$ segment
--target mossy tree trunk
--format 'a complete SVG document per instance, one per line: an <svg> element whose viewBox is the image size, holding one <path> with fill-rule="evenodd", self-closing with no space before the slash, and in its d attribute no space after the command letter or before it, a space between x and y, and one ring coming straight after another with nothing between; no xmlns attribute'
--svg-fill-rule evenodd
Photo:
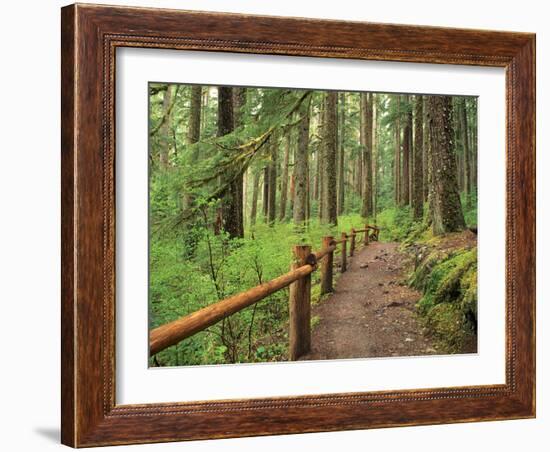
<svg viewBox="0 0 550 452"><path fill-rule="evenodd" d="M337 92L332 91L325 94L325 106L323 134L323 143L325 151L324 153L325 161L323 166L324 172L324 188L323 193L324 197L322 223L337 225L337 204L336 181L337 132Z"/></svg>
<svg viewBox="0 0 550 452"><path fill-rule="evenodd" d="M451 232L459 231L465 228L465 223L458 189L456 159L453 149L452 108L452 98L448 96L430 96L428 100L429 122L431 145L431 184L433 188L432 211L432 227L434 235L439 235Z"/></svg>
<svg viewBox="0 0 550 452"><path fill-rule="evenodd" d="M186 141L188 145L196 144L200 139L201 131L202 89L202 85L195 85L191 87L190 98L189 123L186 137ZM182 200L184 210L191 208L193 203L193 196L189 193L183 193ZM191 160L194 164L198 159L197 151L195 148L191 153Z"/></svg>
<svg viewBox="0 0 550 452"><path fill-rule="evenodd" d="M284 154L282 170L281 181L280 205L279 216L279 221L284 221L286 217L288 194L288 177L289 161L291 146L291 134L290 130L287 130L285 135L284 142Z"/></svg>
<svg viewBox="0 0 550 452"><path fill-rule="evenodd" d="M424 143L423 130L423 96L415 96L415 128L414 145L413 186L413 193L412 197L413 213L414 220L418 221L422 219L423 215L423 182L424 178L423 171L423 147Z"/></svg>
<svg viewBox="0 0 550 452"><path fill-rule="evenodd" d="M244 237L244 231L242 219L242 178L237 178L227 181L223 181L227 186L222 196L219 222L222 228L231 238ZM231 133L234 129L233 89L229 87L218 87L218 117L217 136L221 137ZM239 180L241 185L239 188Z"/></svg>
<svg viewBox="0 0 550 452"><path fill-rule="evenodd" d="M307 197L308 191L307 187L308 177L307 173L308 169L308 157L309 135L310 121L309 102L305 102L300 111L301 119L298 125L298 139L295 157L294 168L294 195L293 218L295 225L299 226L303 226L306 220Z"/></svg>
<svg viewBox="0 0 550 452"><path fill-rule="evenodd" d="M187 135L187 144L192 144L196 143L200 140L201 126L201 111L202 89L202 85L195 85L191 87L190 101L189 120L189 125Z"/></svg>
<svg viewBox="0 0 550 452"><path fill-rule="evenodd" d="M278 141L278 135L274 132L269 139L270 157L268 168L269 175L268 194L268 203L267 220L269 225L273 225L276 218L276 203L277 181L277 173Z"/></svg>
<svg viewBox="0 0 550 452"><path fill-rule="evenodd" d="M373 187L372 182L372 155L373 145L372 122L373 116L372 95L368 93L361 93L361 114L364 118L361 122L362 126L361 134L362 140L361 140L363 155L363 190L361 215L366 219L368 217L372 214L372 191Z"/></svg>
<svg viewBox="0 0 550 452"><path fill-rule="evenodd" d="M261 174L259 170L254 172L253 180L252 195L250 213L250 225L254 225L256 223L257 211L259 188L260 176Z"/></svg>
<svg viewBox="0 0 550 452"><path fill-rule="evenodd" d="M339 125L338 129L339 139L338 164L338 178L337 211L338 215L342 215L344 212L345 192L344 194L345 186L344 180L345 176L345 132L346 110L346 93L343 92L339 94Z"/></svg>
<svg viewBox="0 0 550 452"><path fill-rule="evenodd" d="M406 95L404 100L407 111L405 117L406 118L403 133L402 173L401 186L401 205L410 205L410 167L411 141L412 113L410 106L409 95Z"/></svg>
<svg viewBox="0 0 550 452"><path fill-rule="evenodd" d="M472 177L471 164L470 147L469 130L467 118L466 105L466 101L464 98L460 98L459 103L459 111L458 111L460 126L462 134L461 138L463 145L463 149L464 157L463 155L464 167L464 188L467 195L471 195L472 189ZM471 201L469 196L467 198L467 202Z"/></svg>
<svg viewBox="0 0 550 452"><path fill-rule="evenodd" d="M160 132L161 143L159 155L159 164L161 169L167 169L169 165L169 150L170 138L169 140L171 121L171 112L173 104L173 92L174 88L173 85L168 85L163 97L163 102L162 106L163 112L162 125L159 132Z"/></svg>
<svg viewBox="0 0 550 452"><path fill-rule="evenodd" d="M394 200L395 204L400 204L401 198L401 131L401 127L399 115L400 115L401 101L401 97L402 96L398 95L393 98L396 102L397 116L394 122L394 159L393 163L394 171Z"/></svg>

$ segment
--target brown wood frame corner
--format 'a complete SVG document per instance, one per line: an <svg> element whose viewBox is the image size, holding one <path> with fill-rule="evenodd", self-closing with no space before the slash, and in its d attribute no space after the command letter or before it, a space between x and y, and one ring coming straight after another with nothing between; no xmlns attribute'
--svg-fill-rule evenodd
<svg viewBox="0 0 550 452"><path fill-rule="evenodd" d="M77 4L62 8L62 429L62 442L74 447L340 430L534 417L535 413L535 34L288 18ZM114 317L115 313L115 228L114 120L115 50L119 47L138 47L339 58L504 67L506 74L506 383L501 385L336 394L308 396L120 406L115 403Z"/></svg>

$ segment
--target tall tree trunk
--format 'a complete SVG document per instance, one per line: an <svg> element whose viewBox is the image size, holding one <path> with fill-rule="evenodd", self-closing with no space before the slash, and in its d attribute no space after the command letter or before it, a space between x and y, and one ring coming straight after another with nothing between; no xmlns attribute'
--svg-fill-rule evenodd
<svg viewBox="0 0 550 452"><path fill-rule="evenodd" d="M201 117L202 85L195 85L191 87L190 104L189 121L189 125L187 135L187 144L191 145L192 144L196 143L200 140L201 126Z"/></svg>
<svg viewBox="0 0 550 452"><path fill-rule="evenodd" d="M315 201L319 201L319 196L320 174L320 157L319 152L318 150L313 153L314 159L313 165L315 168L315 172L313 184L313 190L312 197Z"/></svg>
<svg viewBox="0 0 550 452"><path fill-rule="evenodd" d="M367 93L361 93L361 113L363 117L361 134L363 137L362 141L363 149L363 193L361 214L365 219L372 214L372 144L372 115L373 115L371 95Z"/></svg>
<svg viewBox="0 0 550 452"><path fill-rule="evenodd" d="M284 158L281 179L280 207L279 214L279 220L284 221L286 217L287 208L288 190L288 178L289 160L291 145L291 132L292 131L288 130L285 135L285 143Z"/></svg>
<svg viewBox="0 0 550 452"><path fill-rule="evenodd" d="M373 118L372 123L373 121L372 135L373 133L373 167L372 171L373 179L373 187L372 208L372 212L375 223L376 222L377 210L379 182L378 184L379 176L379 155L380 157L379 148L379 144L378 125L377 127L378 120L378 116L377 95L373 93L372 94Z"/></svg>
<svg viewBox="0 0 550 452"><path fill-rule="evenodd" d="M317 129L320 133L322 135L320 144L318 145L319 167L319 189L318 212L318 217L320 222L323 222L326 215L326 203L327 199L326 188L326 170L327 160L326 153L326 146L324 140L324 135L326 128L326 99L325 101L326 94L323 94L319 112L319 119Z"/></svg>
<svg viewBox="0 0 550 452"><path fill-rule="evenodd" d="M464 144L462 140L462 123L460 119L460 99L456 98L453 98L452 120L454 135L453 140L457 165L457 178L459 193L465 191L464 178L464 156L465 158L464 149ZM462 147L459 153L459 142Z"/></svg>
<svg viewBox="0 0 550 452"><path fill-rule="evenodd" d="M189 146L195 144L200 140L201 130L202 90L202 85L195 85L191 87L190 100L189 125L187 132L186 141ZM192 205L193 199L192 195L188 193L184 193L182 198L183 208L185 210L189 209ZM197 151L193 150L191 154L191 161L196 163L197 157Z"/></svg>
<svg viewBox="0 0 550 452"><path fill-rule="evenodd" d="M303 226L306 220L307 197L308 169L308 148L309 144L310 108L310 102L308 101L302 105L300 113L302 117L298 124L298 139L295 156L294 170L295 178L295 190L293 214L293 219L296 226Z"/></svg>
<svg viewBox="0 0 550 452"><path fill-rule="evenodd" d="M432 143L431 173L433 189L433 198L432 202L433 214L433 234L439 235L464 229L465 223L461 205L457 182L456 159L453 151L452 108L452 98L448 96L430 96L428 100L430 136Z"/></svg>
<svg viewBox="0 0 550 452"><path fill-rule="evenodd" d="M406 117L403 140L403 153L402 157L403 161L402 186L402 192L401 205L410 205L410 166L411 135L412 121L412 112L410 109L410 105L409 96L406 94L405 99L407 110Z"/></svg>
<svg viewBox="0 0 550 452"><path fill-rule="evenodd" d="M244 236L242 220L242 179L239 179L241 183L240 188L237 178L233 175L232 179L226 182L227 186L222 197L220 213L220 221L222 229L232 238ZM230 133L234 130L233 103L233 90L229 87L218 87L218 125L217 136L221 137Z"/></svg>
<svg viewBox="0 0 550 452"><path fill-rule="evenodd" d="M243 193L244 179L244 173L245 169L243 168L240 173L236 176L234 184L235 193L237 204L236 214L238 215L237 222L239 229L239 237L244 237L244 203L243 201L244 197ZM246 88L237 87L239 88L233 88L233 105L234 129L241 127L243 124L244 110L244 106L246 102Z"/></svg>
<svg viewBox="0 0 550 452"><path fill-rule="evenodd" d="M345 129L346 97L346 93L342 92L339 96L339 125L338 129L339 135L338 168L338 200L337 211L338 215L342 215L344 212L344 207L345 195L344 191L345 187L344 181L345 173L344 169L345 167Z"/></svg>
<svg viewBox="0 0 550 452"><path fill-rule="evenodd" d="M169 152L171 117L173 90L173 85L168 85L163 98L163 105L162 109L163 113L162 125L159 131L161 143L159 155L159 164L162 169L167 169L169 165Z"/></svg>
<svg viewBox="0 0 550 452"><path fill-rule="evenodd" d="M460 122L462 134L463 149L464 155L464 185L465 191L467 195L467 203L471 202L470 201L470 196L472 189L472 185L471 180L472 180L470 163L471 165L469 134L467 117L466 104L466 99L461 97L460 102L459 112L460 118Z"/></svg>
<svg viewBox="0 0 550 452"><path fill-rule="evenodd" d="M267 218L269 225L273 225L276 218L276 203L277 181L277 169L278 145L278 135L274 132L269 139L270 155L270 159L268 167L269 171L268 201L268 207Z"/></svg>
<svg viewBox="0 0 550 452"><path fill-rule="evenodd" d="M337 93L333 91L325 93L325 118L323 132L323 143L325 152L324 177L324 192L325 198L323 212L322 222L334 225L337 225L337 204L336 181L337 132Z"/></svg>
<svg viewBox="0 0 550 452"><path fill-rule="evenodd" d="M266 165L263 170L263 179L262 202L262 212L265 222L267 222L268 211L269 191L269 183L270 174L269 165Z"/></svg>
<svg viewBox="0 0 550 452"><path fill-rule="evenodd" d="M414 173L413 180L413 195L412 199L413 209L413 218L417 221L421 220L423 216L423 147L424 143L423 130L423 96L416 95L415 104L415 126L414 159L413 169Z"/></svg>
<svg viewBox="0 0 550 452"><path fill-rule="evenodd" d="M477 102L478 102L476 98L472 98L470 99L472 115L471 116L470 127L471 147L471 191L477 194L478 161L477 163L478 156L478 152L477 148L478 144L478 140L477 117Z"/></svg>
<svg viewBox="0 0 550 452"><path fill-rule="evenodd" d="M311 174L310 168L309 149L308 151L308 158L306 162L307 167L307 171L306 172L307 176L306 187L307 187L306 194L306 223L310 224L309 223L309 221L311 217L311 178L310 174Z"/></svg>
<svg viewBox="0 0 550 452"><path fill-rule="evenodd" d="M202 107L203 106L201 113L201 135L203 134L205 126L206 126L206 112L207 112L210 99L210 89L211 88L207 87L203 91Z"/></svg>
<svg viewBox="0 0 550 452"><path fill-rule="evenodd" d="M423 112L423 164L423 201L427 203L429 196L429 166L428 162L429 158L429 149L430 143L428 130L427 109L426 104L427 100L426 96L422 96Z"/></svg>
<svg viewBox="0 0 550 452"><path fill-rule="evenodd" d="M396 94L395 98L397 103L397 116L394 125L394 134L395 132L394 141L394 198L396 204L399 205L401 200L401 126L400 122L401 96Z"/></svg>
<svg viewBox="0 0 550 452"><path fill-rule="evenodd" d="M247 218L248 201L249 195L249 186L250 172L248 167L243 173L242 196L241 200L242 206L242 212L243 232L244 236L244 227L246 226Z"/></svg>
<svg viewBox="0 0 550 452"><path fill-rule="evenodd" d="M365 162L366 158L367 138L367 109L366 105L368 102L367 97L367 93L363 92L359 94L359 139L360 149L358 154L361 156L361 161L360 174L358 171L359 182L358 180L358 185L360 185L361 207L361 214L363 217L367 217L366 210L366 205L365 198L367 194L365 190L366 186L365 179L365 171L366 167Z"/></svg>
<svg viewBox="0 0 550 452"><path fill-rule="evenodd" d="M295 179L296 176L294 171L296 160L294 160L294 164L292 166L293 170L291 175L290 178L290 191L289 197L290 205L290 218L294 218L294 202L296 190L296 186Z"/></svg>
<svg viewBox="0 0 550 452"><path fill-rule="evenodd" d="M250 224L251 226L255 225L256 221L257 213L257 209L259 190L260 175L261 175L259 170L254 173L253 181L252 196L250 214Z"/></svg>

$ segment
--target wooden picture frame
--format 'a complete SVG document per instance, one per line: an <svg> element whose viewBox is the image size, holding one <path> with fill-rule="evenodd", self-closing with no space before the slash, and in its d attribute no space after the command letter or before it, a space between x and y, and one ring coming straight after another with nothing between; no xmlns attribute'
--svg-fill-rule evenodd
<svg viewBox="0 0 550 452"><path fill-rule="evenodd" d="M535 417L535 38L533 34L289 18L75 4L62 8L62 399L62 443L76 447L358 429L382 427L525 418ZM119 47L136 47L209 51L503 67L506 71L506 383L501 385L336 394L308 396L134 405L115 404L115 123L115 50Z"/></svg>

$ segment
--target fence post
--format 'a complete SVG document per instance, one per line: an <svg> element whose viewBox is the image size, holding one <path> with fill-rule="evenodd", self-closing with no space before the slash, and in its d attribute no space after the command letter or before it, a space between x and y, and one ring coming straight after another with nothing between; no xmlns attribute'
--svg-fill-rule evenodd
<svg viewBox="0 0 550 452"><path fill-rule="evenodd" d="M308 275L291 283L289 293L289 359L292 361L296 360L301 356L309 352L311 347L311 333L310 329L311 313L311 306L310 302L311 294L311 275ZM293 248L294 260L290 269L296 269L306 264L308 256L311 254L311 247L307 245L298 245Z"/></svg>
<svg viewBox="0 0 550 452"><path fill-rule="evenodd" d="M341 239L342 239L341 260L341 271L342 273L346 271L347 269L347 234L344 232L342 232Z"/></svg>
<svg viewBox="0 0 550 452"><path fill-rule="evenodd" d="M333 252L329 252L322 258L320 267L321 273L321 295L332 292L333 290L332 280L333 278ZM334 239L332 236L323 237L322 244L322 250L331 246Z"/></svg>
<svg viewBox="0 0 550 452"><path fill-rule="evenodd" d="M351 258L354 254L355 246L355 239L356 235L355 228L352 228L351 231L350 251L350 256Z"/></svg>
<svg viewBox="0 0 550 452"><path fill-rule="evenodd" d="M367 223L365 226L364 244L364 246L367 246L369 243L369 226Z"/></svg>

